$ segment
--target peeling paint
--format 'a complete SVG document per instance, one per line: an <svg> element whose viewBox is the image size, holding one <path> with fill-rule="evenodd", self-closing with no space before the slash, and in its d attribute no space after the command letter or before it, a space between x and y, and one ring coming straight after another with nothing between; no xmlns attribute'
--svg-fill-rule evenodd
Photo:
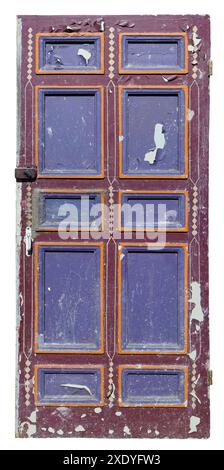
<svg viewBox="0 0 224 470"><path fill-rule="evenodd" d="M91 391L88 386L84 385L74 384L61 384L62 387L66 387L82 390L86 390L89 394L90 395L92 396L93 395Z"/></svg>
<svg viewBox="0 0 224 470"><path fill-rule="evenodd" d="M62 429L59 429L57 432L58 435L63 435L64 433Z"/></svg>
<svg viewBox="0 0 224 470"><path fill-rule="evenodd" d="M131 432L128 426L126 424L123 429L124 434L129 435L131 436Z"/></svg>
<svg viewBox="0 0 224 470"><path fill-rule="evenodd" d="M94 410L96 414L98 414L102 412L102 408L98 407L97 406Z"/></svg>
<svg viewBox="0 0 224 470"><path fill-rule="evenodd" d="M82 414L81 416L81 420L82 419L86 417L86 414Z"/></svg>
<svg viewBox="0 0 224 470"><path fill-rule="evenodd" d="M86 63L87 66L88 64L88 63L91 57L91 53L87 50L82 48L79 48L77 54L82 57L83 57Z"/></svg>
<svg viewBox="0 0 224 470"><path fill-rule="evenodd" d="M189 109L188 110L188 121L190 122L193 118L194 117L195 113L193 110Z"/></svg>
<svg viewBox="0 0 224 470"><path fill-rule="evenodd" d="M122 412L118 411L116 411L115 414L117 416L121 416L122 414Z"/></svg>
<svg viewBox="0 0 224 470"><path fill-rule="evenodd" d="M81 425L79 425L75 427L75 431L78 432L84 432L85 430L85 428Z"/></svg>
<svg viewBox="0 0 224 470"><path fill-rule="evenodd" d="M28 418L31 423L36 423L37 415L37 411L36 410L32 412L29 418Z"/></svg>
<svg viewBox="0 0 224 470"><path fill-rule="evenodd" d="M196 350L193 350L190 354L189 352L189 356L192 361L194 361L196 358Z"/></svg>
<svg viewBox="0 0 224 470"><path fill-rule="evenodd" d="M47 132L49 137L53 137L53 131L51 127L47 127Z"/></svg>
<svg viewBox="0 0 224 470"><path fill-rule="evenodd" d="M160 148L162 150L166 144L164 132L164 128L163 124L159 123L158 122L155 126L154 135L155 149L152 149L150 150L145 154L144 161L146 161L152 164L154 163L156 159L157 152Z"/></svg>
<svg viewBox="0 0 224 470"><path fill-rule="evenodd" d="M190 419L190 429L188 433L190 434L196 432L197 432L197 427L200 423L200 418L195 416L191 416Z"/></svg>
<svg viewBox="0 0 224 470"><path fill-rule="evenodd" d="M20 426L20 430L22 433L25 427L26 427L26 434L28 438L32 437L36 432L36 424L32 424L28 421L24 421L26 422L22 422Z"/></svg>
<svg viewBox="0 0 224 470"><path fill-rule="evenodd" d="M201 305L201 287L199 283L195 281L191 283L191 294L192 296L190 300L189 298L189 302L195 304L195 305L191 313L191 320L196 320L200 322L201 322L204 320L204 316Z"/></svg>
<svg viewBox="0 0 224 470"><path fill-rule="evenodd" d="M51 427L48 427L48 432L54 434L55 433L55 429Z"/></svg>

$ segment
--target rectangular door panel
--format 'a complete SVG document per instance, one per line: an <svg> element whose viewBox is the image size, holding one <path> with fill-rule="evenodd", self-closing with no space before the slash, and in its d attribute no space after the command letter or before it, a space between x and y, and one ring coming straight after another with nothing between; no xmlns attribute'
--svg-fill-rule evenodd
<svg viewBox="0 0 224 470"><path fill-rule="evenodd" d="M44 177L61 177L66 176L70 177L74 176L85 177L101 177L103 172L103 92L102 88L84 87L79 88L69 87L36 87L36 104L38 115L38 119L36 122L36 157L38 164L39 176Z"/></svg>
<svg viewBox="0 0 224 470"><path fill-rule="evenodd" d="M187 337L187 300L186 296L187 276L187 246L180 247L172 245L163 247L134 244L130 246L123 245L119 253L118 267L119 273L119 298L118 302L119 308L119 337L118 342L120 352L144 354L153 353L157 354L174 352L179 353L186 353Z"/></svg>
<svg viewBox="0 0 224 470"><path fill-rule="evenodd" d="M87 245L89 246L62 244L39 244L35 245L35 259L36 313L36 351L61 352L102 352L103 347L103 253L99 246Z"/></svg>
<svg viewBox="0 0 224 470"><path fill-rule="evenodd" d="M49 34L41 33L36 35L36 74L47 74L70 73L74 74L97 73L104 73L104 38L102 33L95 34L87 33L75 33L71 34L61 33Z"/></svg>

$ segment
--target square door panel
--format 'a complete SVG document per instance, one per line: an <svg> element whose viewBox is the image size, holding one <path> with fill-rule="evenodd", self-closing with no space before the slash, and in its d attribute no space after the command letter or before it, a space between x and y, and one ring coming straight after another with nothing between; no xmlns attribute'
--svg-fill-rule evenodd
<svg viewBox="0 0 224 470"><path fill-rule="evenodd" d="M152 231L156 230L161 231L172 231L176 232L188 230L188 195L186 191L175 192L173 191L151 191L138 190L134 191L120 191L119 196L119 201L121 205L120 226L122 231L144 231L142 230Z"/></svg>
<svg viewBox="0 0 224 470"><path fill-rule="evenodd" d="M70 34L62 33L49 34L41 33L36 35L36 74L66 74L70 73L83 74L104 73L104 38L102 33L95 34L93 33L68 33Z"/></svg>
<svg viewBox="0 0 224 470"><path fill-rule="evenodd" d="M35 399L36 405L67 406L81 406L83 405L92 406L103 403L103 386L104 382L103 371L103 366L70 366L64 365L58 366L50 365L39 365L35 367Z"/></svg>
<svg viewBox="0 0 224 470"><path fill-rule="evenodd" d="M151 366L139 365L138 367L128 365L130 366L119 366L119 392L120 406L128 406L179 407L183 407L187 406L188 386L188 371L187 367L163 366Z"/></svg>
<svg viewBox="0 0 224 470"><path fill-rule="evenodd" d="M85 231L94 230L98 231L103 229L103 206L104 196L103 192L94 192L73 190L48 190L35 191L33 202L36 208L38 205L38 210L33 222L37 231L51 231L64 230Z"/></svg>
<svg viewBox="0 0 224 470"><path fill-rule="evenodd" d="M186 178L188 167L188 134L187 115L188 89L184 86L174 87L140 86L138 87L119 87L119 142L120 164L120 177L127 178Z"/></svg>
<svg viewBox="0 0 224 470"><path fill-rule="evenodd" d="M101 243L76 244L56 243L39 243L35 244L35 350L39 352L60 352L99 353L103 351L103 248Z"/></svg>
<svg viewBox="0 0 224 470"><path fill-rule="evenodd" d="M168 73L176 73L174 74L187 73L188 68L187 63L187 58L188 54L187 47L187 33L169 33L163 34L155 33L148 34L142 33L120 33L119 42L119 72L122 74L126 73L131 74L145 74Z"/></svg>
<svg viewBox="0 0 224 470"><path fill-rule="evenodd" d="M36 108L37 112L36 127L36 158L39 177L59 177L99 178L103 176L104 141L103 122L103 87L36 87Z"/></svg>
<svg viewBox="0 0 224 470"><path fill-rule="evenodd" d="M118 345L120 353L137 353L141 354L158 353L186 353L187 345L187 246L179 244L156 245L144 243L129 244L121 243L119 247L118 263L119 277L119 291L118 312L119 318Z"/></svg>

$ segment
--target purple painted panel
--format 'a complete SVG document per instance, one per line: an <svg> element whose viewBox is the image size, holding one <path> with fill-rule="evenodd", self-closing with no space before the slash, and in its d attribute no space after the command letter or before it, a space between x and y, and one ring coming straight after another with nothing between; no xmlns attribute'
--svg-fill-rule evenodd
<svg viewBox="0 0 224 470"><path fill-rule="evenodd" d="M101 171L101 98L99 90L74 88L72 89L49 89L39 89L39 134L38 138L39 158L39 172L43 175L78 175L95 176L100 175Z"/></svg>
<svg viewBox="0 0 224 470"><path fill-rule="evenodd" d="M157 228L164 229L162 228L175 229L184 228L186 215L185 212L185 194L154 194L130 193L128 194L122 193L122 227L129 229L130 228L134 229Z"/></svg>
<svg viewBox="0 0 224 470"><path fill-rule="evenodd" d="M148 71L165 70L163 71L176 70L180 71L185 69L185 42L183 36L146 36L143 35L139 36L127 36L122 36L122 69L127 70L142 70Z"/></svg>
<svg viewBox="0 0 224 470"><path fill-rule="evenodd" d="M100 349L100 248L88 246L71 246L43 246L39 247L39 319L38 326L39 330L38 341L39 349L87 350L96 351Z"/></svg>
<svg viewBox="0 0 224 470"><path fill-rule="evenodd" d="M122 370L122 401L126 404L170 404L174 405L177 404L183 404L185 400L184 371L179 369L158 369L141 369L131 368L125 369Z"/></svg>
<svg viewBox="0 0 224 470"><path fill-rule="evenodd" d="M48 193L41 192L39 195L39 205L37 225L39 229L44 228L58 228L60 223L60 228L67 227L78 229L86 229L93 228L98 229L102 223L102 219L100 210L102 210L101 203L101 195L98 193L69 193Z"/></svg>
<svg viewBox="0 0 224 470"><path fill-rule="evenodd" d="M39 67L41 71L62 71L70 71L74 70L82 72L83 70L88 71L99 70L101 66L101 41L100 37L88 36L79 36L75 37L61 36L60 37L52 35L47 37L41 36L39 39Z"/></svg>
<svg viewBox="0 0 224 470"><path fill-rule="evenodd" d="M159 248L155 247L122 247L123 258L122 259L122 349L134 351L165 351L178 351L183 350L184 344L184 253L182 248L174 247Z"/></svg>
<svg viewBox="0 0 224 470"><path fill-rule="evenodd" d="M54 367L50 368L38 367L38 392L37 394L38 402L42 404L58 403L69 404L81 403L90 404L98 404L101 400L101 373L100 369L86 368L63 368L63 365L60 369Z"/></svg>
<svg viewBox="0 0 224 470"><path fill-rule="evenodd" d="M127 90L123 90L122 110L123 130L122 152L123 156L123 173L126 175L160 175L158 176L166 175L175 176L184 174L185 164L185 124L184 91L181 89L171 89L169 90L144 88L140 90L136 89Z"/></svg>

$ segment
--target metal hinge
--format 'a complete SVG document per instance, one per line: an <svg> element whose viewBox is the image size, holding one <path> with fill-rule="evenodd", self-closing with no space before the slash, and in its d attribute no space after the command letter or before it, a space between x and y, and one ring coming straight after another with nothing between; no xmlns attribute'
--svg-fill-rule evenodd
<svg viewBox="0 0 224 470"><path fill-rule="evenodd" d="M31 256L32 252L32 234L31 227L26 227L26 231L24 239L26 247L26 256Z"/></svg>
<svg viewBox="0 0 224 470"><path fill-rule="evenodd" d="M208 75L209 77L213 75L213 61L210 59L209 58L208 65Z"/></svg>
<svg viewBox="0 0 224 470"><path fill-rule="evenodd" d="M214 385L213 384L213 371L212 370L208 370L208 386Z"/></svg>

